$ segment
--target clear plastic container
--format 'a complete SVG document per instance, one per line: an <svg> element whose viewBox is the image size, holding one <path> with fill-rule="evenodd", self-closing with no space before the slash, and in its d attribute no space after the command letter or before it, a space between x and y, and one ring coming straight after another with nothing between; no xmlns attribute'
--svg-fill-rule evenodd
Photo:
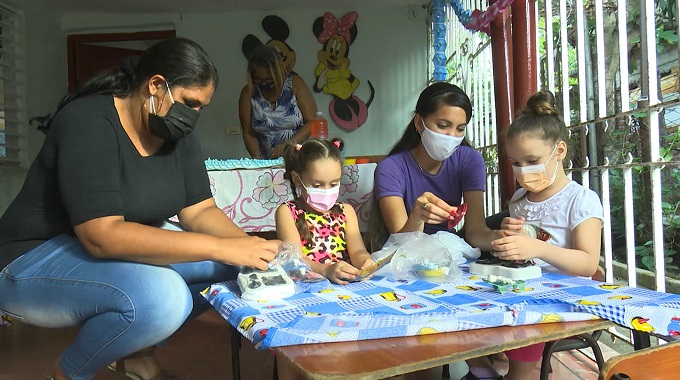
<svg viewBox="0 0 680 380"><path fill-rule="evenodd" d="M328 121L323 117L322 112L316 112L316 118L311 121L311 138L318 138L327 139L329 135L328 130Z"/></svg>

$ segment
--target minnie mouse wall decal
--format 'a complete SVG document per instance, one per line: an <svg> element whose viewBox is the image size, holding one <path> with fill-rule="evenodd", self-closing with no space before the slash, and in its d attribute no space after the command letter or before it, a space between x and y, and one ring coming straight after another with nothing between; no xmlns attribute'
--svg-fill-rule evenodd
<svg viewBox="0 0 680 380"><path fill-rule="evenodd" d="M318 93L323 92L334 97L329 106L329 113L336 124L346 130L352 131L364 124L368 116L368 108L373 100L375 91L370 81L367 81L370 91L370 99L365 103L354 94L361 81L350 71L349 47L355 41L357 34L356 22L358 17L357 12L350 12L338 19L331 12L326 12L323 17L318 17L313 24L313 32L317 39L322 45L322 49L317 53L318 63L315 69L315 82L312 90ZM320 84L322 73L325 79L324 83Z"/></svg>

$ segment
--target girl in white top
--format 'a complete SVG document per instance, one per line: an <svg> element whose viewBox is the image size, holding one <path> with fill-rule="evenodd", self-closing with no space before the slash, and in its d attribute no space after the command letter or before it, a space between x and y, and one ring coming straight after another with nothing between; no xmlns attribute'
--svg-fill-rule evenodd
<svg viewBox="0 0 680 380"><path fill-rule="evenodd" d="M512 124L507 132L506 145L507 154L512 163L515 176L522 188L515 193L510 202L510 216L504 219L501 226L501 238L491 242L495 257L507 260L534 260L546 270L578 276L591 277L598 268L600 254L603 211L598 195L594 192L571 180L566 176L562 163L567 154L567 128L555 109L555 97L549 91L542 91L535 94L528 100L526 109ZM506 352L510 362L509 373L503 378L509 380L530 379L542 354L544 343Z"/></svg>

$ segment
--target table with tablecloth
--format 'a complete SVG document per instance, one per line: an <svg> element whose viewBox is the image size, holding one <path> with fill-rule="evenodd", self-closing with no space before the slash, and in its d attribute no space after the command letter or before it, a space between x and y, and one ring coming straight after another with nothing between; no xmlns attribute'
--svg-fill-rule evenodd
<svg viewBox="0 0 680 380"><path fill-rule="evenodd" d="M680 296L596 281L554 273L546 273L541 277L526 282L524 291L511 291L501 294L478 276L464 272L461 280L445 284L440 284L419 280L398 280L377 276L370 280L342 286L334 284L312 293L300 293L284 299L249 301L239 298L239 290L234 282L215 283L203 293L206 298L230 324L260 349L310 343L346 341L416 335L493 327L556 322L579 321L604 318L626 327L664 336L677 336L680 332Z"/></svg>
<svg viewBox="0 0 680 380"><path fill-rule="evenodd" d="M232 220L240 227L247 232L275 231L275 211L278 206L288 200L292 200L292 193L288 182L284 177L284 167L270 168L219 170L208 171L211 190L217 206ZM341 181L339 201L348 203L354 207L358 217L361 230L365 232L370 212L374 173L376 167L375 163L343 165Z"/></svg>

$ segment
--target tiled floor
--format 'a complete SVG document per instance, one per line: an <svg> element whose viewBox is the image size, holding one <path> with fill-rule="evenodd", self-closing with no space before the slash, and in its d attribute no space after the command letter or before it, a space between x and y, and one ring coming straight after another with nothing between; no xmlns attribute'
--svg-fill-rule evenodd
<svg viewBox="0 0 680 380"><path fill-rule="evenodd" d="M230 335L228 325L215 311L211 310L182 328L163 346L157 349L157 354L160 362L168 371L178 376L180 380L231 380ZM0 327L0 380L42 380L45 372L77 333L78 328L62 329L45 329L16 323L9 328ZM597 369L594 363L581 353L559 353L553 356L552 362L553 372L550 378L556 380L597 379ZM242 380L271 380L274 360L269 350L257 351L245 340L240 351ZM121 379L108 370L103 370L96 376L96 380ZM507 369L507 362L500 359L495 361L495 367L502 375ZM617 353L603 345L605 359ZM432 371L432 375L438 375L441 379L441 371ZM538 379L538 367L534 378ZM476 367L473 371L481 371Z"/></svg>

